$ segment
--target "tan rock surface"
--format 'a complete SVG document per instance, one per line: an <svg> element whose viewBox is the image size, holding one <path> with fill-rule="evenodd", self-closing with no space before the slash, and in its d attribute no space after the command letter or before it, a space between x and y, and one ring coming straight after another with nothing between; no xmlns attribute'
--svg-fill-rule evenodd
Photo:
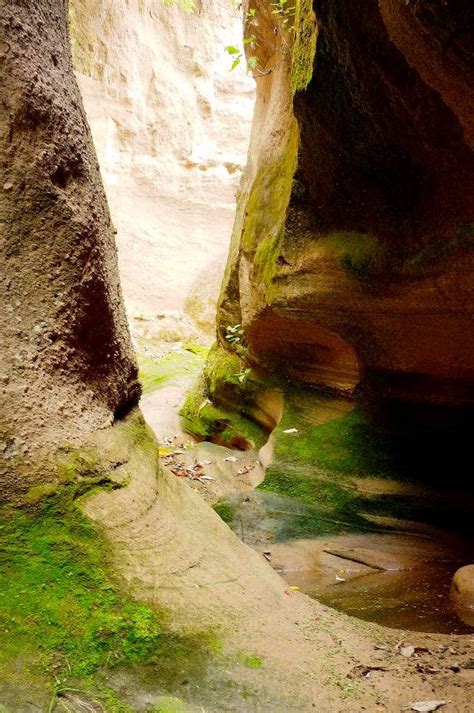
<svg viewBox="0 0 474 713"><path fill-rule="evenodd" d="M46 458L63 442L80 440L96 429L110 424L116 413L123 412L138 401L140 390L120 288L113 232L98 165L73 69L63 3L21 3L4 1L0 5L0 79L2 98L0 113L0 241L2 321L0 325L2 354L0 432L2 453L0 471L5 480L5 496L28 485L32 479L48 480Z"/></svg>
<svg viewBox="0 0 474 713"><path fill-rule="evenodd" d="M179 6L167 7L157 0L106 3L93 0L72 0L70 6L73 53L78 78L100 163L117 237L121 278L128 312L182 310L192 285L213 269L223 273L235 208L235 194L246 157L254 97L254 82L241 68L229 74L230 60L224 46L241 42L242 30L240 13L231 0L198 2L193 13L184 12ZM216 300L218 282L213 281L212 302Z"/></svg>
<svg viewBox="0 0 474 713"><path fill-rule="evenodd" d="M224 337L226 325L239 322L244 325L252 360L295 379L349 393L360 383L372 394L410 402L472 403L474 337L472 328L473 280L472 190L474 183L474 159L469 143L469 102L464 102L467 75L472 77L472 53L466 40L472 29L463 6L441 6L432 12L430 2L400 3L370 1L364 4L314 2L319 27L313 78L305 91L291 93L296 61L277 63L280 51L265 22L256 29L260 45L273 48L273 56L263 57L270 74L257 78L257 101L251 146L252 160L246 170L220 308L220 333ZM291 182L299 143L296 181ZM452 46L441 56L451 31ZM259 12L265 17L265 3L257 3ZM275 38L279 36L278 21L273 18ZM310 17L308 8L301 1L298 6Z"/></svg>
<svg viewBox="0 0 474 713"><path fill-rule="evenodd" d="M470 625L474 625L474 565L466 565L457 570L453 578L451 590L451 597L456 610L461 619L466 623Z"/></svg>

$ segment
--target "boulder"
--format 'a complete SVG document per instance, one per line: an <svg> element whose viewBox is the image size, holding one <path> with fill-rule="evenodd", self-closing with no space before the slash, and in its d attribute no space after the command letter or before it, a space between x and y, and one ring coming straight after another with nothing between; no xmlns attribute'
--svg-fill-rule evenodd
<svg viewBox="0 0 474 713"><path fill-rule="evenodd" d="M451 588L451 599L457 614L461 618L463 622L474 627L474 564L464 566L457 570L453 578Z"/></svg>

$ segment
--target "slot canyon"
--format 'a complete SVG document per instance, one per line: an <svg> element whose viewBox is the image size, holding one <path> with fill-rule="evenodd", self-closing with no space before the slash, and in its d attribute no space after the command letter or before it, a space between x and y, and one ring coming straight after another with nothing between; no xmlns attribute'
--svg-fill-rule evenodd
<svg viewBox="0 0 474 713"><path fill-rule="evenodd" d="M474 694L474 498L470 444L474 397L474 197L473 4L464 0L0 0L0 232L2 312L0 382L0 713L218 713L222 711L283 713L420 712L471 713Z"/></svg>

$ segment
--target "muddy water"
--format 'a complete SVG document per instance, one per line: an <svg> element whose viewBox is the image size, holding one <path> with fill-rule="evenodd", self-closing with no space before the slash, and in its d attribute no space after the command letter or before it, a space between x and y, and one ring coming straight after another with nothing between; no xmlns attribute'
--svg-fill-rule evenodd
<svg viewBox="0 0 474 713"><path fill-rule="evenodd" d="M398 572L386 572L369 574L342 586L335 586L319 592L317 587L312 590L311 596L345 613L390 627L418 631L457 634L474 632L474 628L468 626L462 622L453 609L449 594L451 578L461 563L445 561L441 563L423 564L413 570Z"/></svg>
<svg viewBox="0 0 474 713"><path fill-rule="evenodd" d="M288 561L277 568L289 585L298 586L303 592L327 605L352 616L386 626L405 630L451 634L471 634L474 629L463 622L454 611L450 597L450 584L455 571L466 561L445 559L432 562L418 562L409 569L398 571L383 571L371 570L355 572L345 560L336 572L320 563L307 568L291 563L291 545L286 553Z"/></svg>
<svg viewBox="0 0 474 713"><path fill-rule="evenodd" d="M187 463L204 462L209 481L192 485L216 509L240 538L265 557L290 585L332 607L355 617L399 629L428 632L462 634L474 631L456 615L449 595L452 577L458 568L474 561L471 539L469 492L454 488L447 478L443 479L444 465L434 483L432 467L393 467L392 450L380 447L377 438L368 431L363 421L352 417L353 405L340 399L298 392L296 398L286 395L284 416L263 453L267 470L264 484L255 452L233 452L210 443L195 444L178 457ZM176 443L189 439L180 430L177 408L189 382L181 377L150 395L141 403L147 418L161 439L169 438ZM460 525L461 534L456 534L453 523Z"/></svg>

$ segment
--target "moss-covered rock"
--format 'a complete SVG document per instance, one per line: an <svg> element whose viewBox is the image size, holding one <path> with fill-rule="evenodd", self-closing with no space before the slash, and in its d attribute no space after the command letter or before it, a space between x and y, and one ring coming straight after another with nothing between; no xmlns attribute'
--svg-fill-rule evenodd
<svg viewBox="0 0 474 713"><path fill-rule="evenodd" d="M116 461L91 444L82 451L65 446L56 458L58 480L54 487L32 488L21 505L3 505L0 512L0 697L11 710L18 710L24 686L43 709L53 710L56 701L63 699L66 705L73 693L86 702L101 701L111 713L122 713L133 709L125 705L110 686L104 684L104 672L119 667L153 665L159 673L159 680L164 691L169 690L184 671L195 677L201 675L203 658L209 650L205 634L188 637L171 632L167 612L133 599L124 589L113 570L109 544L99 528L82 513L82 505L89 494L98 489L127 487L128 481L119 471L125 467L119 453ZM119 441L149 449L151 458L157 459L157 447L142 418L136 415L120 427Z"/></svg>
<svg viewBox="0 0 474 713"><path fill-rule="evenodd" d="M200 438L213 441L220 444L244 449L252 447L260 447L265 443L268 433L268 422L258 404L259 396L275 383L261 373L252 369L244 358L236 353L216 344L209 353L204 371L188 394L180 411L185 430Z"/></svg>
<svg viewBox="0 0 474 713"><path fill-rule="evenodd" d="M304 90L308 85L312 77L314 58L316 50L317 30L316 18L313 8L312 0L296 0L295 5L294 32L294 41L292 53L292 59L291 76L293 91Z"/></svg>
<svg viewBox="0 0 474 713"><path fill-rule="evenodd" d="M183 348L177 351L173 351L160 359L155 358L146 354L138 353L137 358L139 369L139 379L142 385L143 395L145 396L153 391L162 387L177 379L184 377L192 377L197 375L203 367L208 352L208 348L197 344L190 343L183 345Z"/></svg>

